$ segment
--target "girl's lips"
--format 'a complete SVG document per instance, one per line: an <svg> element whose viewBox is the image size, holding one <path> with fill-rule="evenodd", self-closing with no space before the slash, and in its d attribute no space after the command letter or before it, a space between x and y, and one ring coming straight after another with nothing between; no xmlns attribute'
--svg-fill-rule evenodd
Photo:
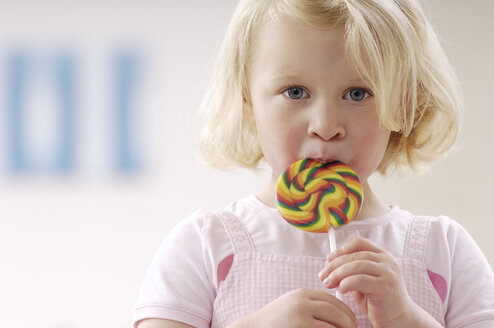
<svg viewBox="0 0 494 328"><path fill-rule="evenodd" d="M323 164L326 164L332 161L329 160L317 159L313 159Z"/></svg>
<svg viewBox="0 0 494 328"><path fill-rule="evenodd" d="M328 162L338 161L337 159L326 157L328 158L324 157L318 157L314 156L316 157L307 157L310 158L323 164L330 163Z"/></svg>

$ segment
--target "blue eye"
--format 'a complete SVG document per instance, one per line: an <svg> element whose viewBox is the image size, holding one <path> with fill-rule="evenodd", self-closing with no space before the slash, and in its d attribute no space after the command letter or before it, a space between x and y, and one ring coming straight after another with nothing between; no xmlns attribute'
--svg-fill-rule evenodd
<svg viewBox="0 0 494 328"><path fill-rule="evenodd" d="M284 94L290 98L290 99L297 100L304 98L307 98L308 96L307 92L302 88L300 87L290 87L282 94Z"/></svg>
<svg viewBox="0 0 494 328"><path fill-rule="evenodd" d="M370 95L368 91L362 88L353 88L347 92L344 96L344 99L355 101L359 102L365 99Z"/></svg>

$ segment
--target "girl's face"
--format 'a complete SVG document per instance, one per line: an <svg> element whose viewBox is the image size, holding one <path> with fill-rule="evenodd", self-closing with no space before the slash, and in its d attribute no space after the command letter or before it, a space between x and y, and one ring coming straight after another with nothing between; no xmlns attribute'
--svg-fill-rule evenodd
<svg viewBox="0 0 494 328"><path fill-rule="evenodd" d="M377 117L374 98L372 92L360 78L345 52L344 27L337 27L330 29L315 29L269 22L260 29L257 33L249 69L249 82L252 110L256 124L260 144L266 160L273 169L273 178L277 178L290 164L302 158L309 157L323 162L338 160L352 167L364 182L375 171L383 156L390 136L390 131L381 128Z"/></svg>

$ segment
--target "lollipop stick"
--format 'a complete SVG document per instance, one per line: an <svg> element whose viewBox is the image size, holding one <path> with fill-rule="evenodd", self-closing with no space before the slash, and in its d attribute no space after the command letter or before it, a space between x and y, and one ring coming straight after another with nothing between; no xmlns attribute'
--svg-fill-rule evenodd
<svg viewBox="0 0 494 328"><path fill-rule="evenodd" d="M329 241L330 245L330 251L333 252L336 250L336 243L334 229L335 228L331 227L328 232ZM342 295L337 289L336 291L336 295L337 299L342 300Z"/></svg>

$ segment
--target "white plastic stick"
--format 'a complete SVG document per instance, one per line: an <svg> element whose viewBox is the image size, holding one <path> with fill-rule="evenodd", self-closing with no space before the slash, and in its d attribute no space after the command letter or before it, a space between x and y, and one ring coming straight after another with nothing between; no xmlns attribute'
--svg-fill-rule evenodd
<svg viewBox="0 0 494 328"><path fill-rule="evenodd" d="M335 228L331 227L328 232L329 241L330 245L330 251L333 252L336 250L336 243L334 229ZM337 299L342 300L342 295L336 288L336 295Z"/></svg>

